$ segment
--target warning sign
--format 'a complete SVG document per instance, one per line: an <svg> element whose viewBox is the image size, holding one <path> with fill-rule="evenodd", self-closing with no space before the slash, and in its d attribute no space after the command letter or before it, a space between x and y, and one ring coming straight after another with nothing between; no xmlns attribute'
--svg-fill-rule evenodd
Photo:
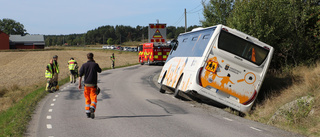
<svg viewBox="0 0 320 137"><path fill-rule="evenodd" d="M156 43L165 43L166 41L166 24L149 24L148 33L148 41L151 43L155 42Z"/></svg>
<svg viewBox="0 0 320 137"><path fill-rule="evenodd" d="M153 36L153 38L163 38L159 30L157 29Z"/></svg>
<svg viewBox="0 0 320 137"><path fill-rule="evenodd" d="M218 63L217 63L213 61L209 60L205 69L211 72L215 73L218 66Z"/></svg>

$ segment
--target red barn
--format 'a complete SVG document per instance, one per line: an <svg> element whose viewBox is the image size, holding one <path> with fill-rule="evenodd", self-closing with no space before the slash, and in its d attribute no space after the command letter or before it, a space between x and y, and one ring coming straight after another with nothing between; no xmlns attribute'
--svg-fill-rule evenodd
<svg viewBox="0 0 320 137"><path fill-rule="evenodd" d="M9 49L9 35L1 31L0 32L0 50L5 50Z"/></svg>
<svg viewBox="0 0 320 137"><path fill-rule="evenodd" d="M27 35L23 36L19 35L10 35L10 49L44 49L45 42L44 40L44 36L42 35Z"/></svg>

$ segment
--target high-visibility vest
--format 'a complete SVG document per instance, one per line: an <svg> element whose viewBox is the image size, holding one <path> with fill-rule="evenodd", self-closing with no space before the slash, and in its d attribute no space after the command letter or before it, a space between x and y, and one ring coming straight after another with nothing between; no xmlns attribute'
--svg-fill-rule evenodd
<svg viewBox="0 0 320 137"><path fill-rule="evenodd" d="M56 64L55 62L57 61L53 61L53 67L55 71L56 69L56 73L59 73L59 67L58 63Z"/></svg>
<svg viewBox="0 0 320 137"><path fill-rule="evenodd" d="M114 61L115 61L115 56L110 56L111 60Z"/></svg>
<svg viewBox="0 0 320 137"><path fill-rule="evenodd" d="M70 70L75 70L76 64L75 65L76 61L74 60L70 60L68 61L69 69Z"/></svg>
<svg viewBox="0 0 320 137"><path fill-rule="evenodd" d="M46 78L52 78L53 77L52 70L53 72L51 65L49 64L47 65L50 71L46 70L45 75Z"/></svg>

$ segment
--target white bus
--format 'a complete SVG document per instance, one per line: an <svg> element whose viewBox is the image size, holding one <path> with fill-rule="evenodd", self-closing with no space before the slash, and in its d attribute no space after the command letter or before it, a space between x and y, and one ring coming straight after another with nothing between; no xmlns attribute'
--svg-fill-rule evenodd
<svg viewBox="0 0 320 137"><path fill-rule="evenodd" d="M184 33L179 35L176 41L172 43L173 47L169 56L162 70L158 79L158 83L161 85L160 92L164 93L167 88L174 89L174 96L178 97L180 92L190 93L196 93L242 112L248 112L251 108L258 94L263 81L272 58L274 48L258 40L258 39L236 30L223 25L217 25L212 27L195 29L190 32Z"/></svg>

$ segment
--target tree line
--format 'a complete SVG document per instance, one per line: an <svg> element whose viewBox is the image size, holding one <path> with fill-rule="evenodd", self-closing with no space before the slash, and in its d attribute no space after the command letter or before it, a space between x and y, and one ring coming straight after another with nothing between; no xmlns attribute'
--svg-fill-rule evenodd
<svg viewBox="0 0 320 137"><path fill-rule="evenodd" d="M148 26L138 26L134 27L121 25L113 26L108 25L104 26L101 26L95 29L87 31L86 33L82 34L59 35L45 35L45 42L47 46L62 45L84 45L105 44L111 45L116 44L120 44L124 42L139 41L143 41L147 42L148 36ZM176 38L179 34L184 32L185 28L181 26L181 27L168 26L167 29L167 39L172 39ZM187 30L189 31L199 26L190 26Z"/></svg>
<svg viewBox="0 0 320 137"><path fill-rule="evenodd" d="M205 19L201 22L204 27L210 26L218 24L223 24L241 31L253 36L275 48L271 68L278 69L282 67L295 66L305 64L309 65L314 63L319 60L320 54L320 0L242 0L210 0L210 2L201 1L204 8L203 13Z"/></svg>

